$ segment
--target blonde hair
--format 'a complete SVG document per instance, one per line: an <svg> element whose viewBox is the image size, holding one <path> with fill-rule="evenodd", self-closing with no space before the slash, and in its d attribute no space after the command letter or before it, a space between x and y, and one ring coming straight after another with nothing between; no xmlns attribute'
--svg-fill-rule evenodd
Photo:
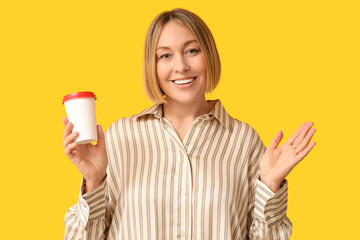
<svg viewBox="0 0 360 240"><path fill-rule="evenodd" d="M195 14L184 9L177 8L171 11L167 11L163 12L156 17L151 24L146 35L144 52L143 69L143 83L146 95L150 101L157 103L165 103L164 94L158 85L156 71L156 48L160 35L162 29L165 24L172 20L174 20L188 28L196 38L200 46L206 65L206 72L207 78L206 89L206 93L212 92L218 84L220 77L221 67L219 55L211 32L203 20Z"/></svg>

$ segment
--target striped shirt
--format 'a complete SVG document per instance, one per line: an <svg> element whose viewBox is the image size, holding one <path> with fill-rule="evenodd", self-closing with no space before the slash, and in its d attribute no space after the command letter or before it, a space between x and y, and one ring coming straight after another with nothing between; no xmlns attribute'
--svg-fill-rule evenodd
<svg viewBox="0 0 360 240"><path fill-rule="evenodd" d="M161 104L155 105L134 116L121 119L112 124L106 132L106 147L109 161L106 178L100 186L85 194L81 194L85 179L82 183L78 203L68 210L65 217L65 239L109 239L134 240L190 239L199 240L262 239L289 239L293 227L286 215L287 205L287 184L285 180L278 192L274 193L259 180L259 160L266 149L255 130L247 124L229 116L219 99L210 113L197 117L189 128L183 141L181 141L171 123L163 117L163 109Z"/></svg>

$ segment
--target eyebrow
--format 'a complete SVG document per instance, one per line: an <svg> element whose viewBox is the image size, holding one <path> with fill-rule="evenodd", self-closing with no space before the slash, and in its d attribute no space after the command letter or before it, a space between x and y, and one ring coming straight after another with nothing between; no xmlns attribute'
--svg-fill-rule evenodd
<svg viewBox="0 0 360 240"><path fill-rule="evenodd" d="M191 43L196 42L198 41L196 39L192 39L192 40L187 41L184 43L184 47L185 46ZM159 46L159 48L158 46L156 50L165 49L171 49L169 47L163 46Z"/></svg>

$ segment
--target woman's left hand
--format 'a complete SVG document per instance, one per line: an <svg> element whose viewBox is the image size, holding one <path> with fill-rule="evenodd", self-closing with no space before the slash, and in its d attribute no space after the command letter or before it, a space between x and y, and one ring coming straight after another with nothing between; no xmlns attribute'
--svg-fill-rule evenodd
<svg viewBox="0 0 360 240"><path fill-rule="evenodd" d="M312 122L307 122L302 124L298 130L281 146L277 148L283 137L283 133L280 131L278 132L270 144L260 161L260 180L264 183L275 193L280 189L280 185L285 178L291 171L311 150L315 146L315 142L310 142L315 132L315 128L312 128L313 124Z"/></svg>

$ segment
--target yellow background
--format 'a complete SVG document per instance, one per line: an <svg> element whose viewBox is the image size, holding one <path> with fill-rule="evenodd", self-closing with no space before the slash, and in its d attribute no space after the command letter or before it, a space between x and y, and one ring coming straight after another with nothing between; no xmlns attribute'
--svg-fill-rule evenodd
<svg viewBox="0 0 360 240"><path fill-rule="evenodd" d="M220 85L208 98L213 99L220 98L228 112L233 116L254 126L267 146L278 130L284 130L286 140L303 121L313 121L317 130L315 140L318 144L311 153L289 176L289 198L288 215L293 223L293 239L355 239L358 235L360 213L358 196L359 186L359 95L359 8L358 1L316 1L312 0L292 1L218 1L214 2L189 0L173 1L35 1L1 1L0 9L1 149L1 219L1 239L62 239L64 231L63 227L64 213L77 201L81 175L63 153L62 141L63 127L61 117L66 115L61 99L66 94L78 91L94 91L97 96L97 120L106 128L118 118L133 115L153 104L146 99L142 86L142 62L143 44L146 31L153 18L162 11L178 7L186 8L198 14L208 24L216 40L222 63L222 73Z"/></svg>

